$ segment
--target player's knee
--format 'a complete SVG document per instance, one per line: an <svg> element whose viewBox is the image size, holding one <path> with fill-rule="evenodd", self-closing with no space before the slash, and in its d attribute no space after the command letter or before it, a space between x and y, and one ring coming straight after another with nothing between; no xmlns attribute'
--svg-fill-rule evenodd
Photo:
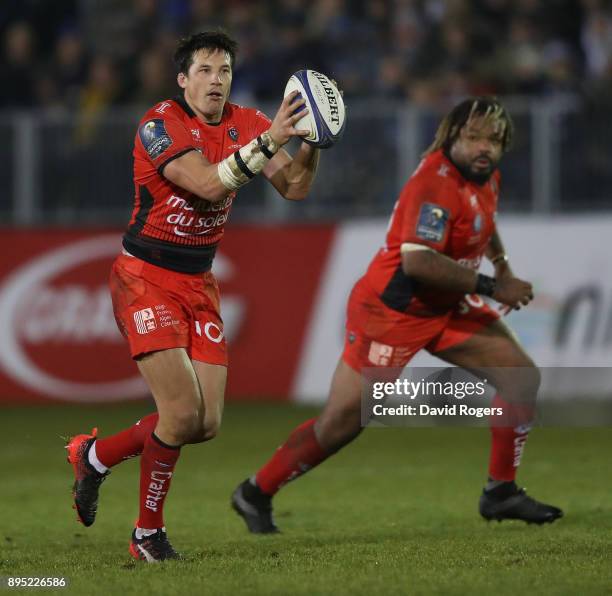
<svg viewBox="0 0 612 596"><path fill-rule="evenodd" d="M220 423L220 419L215 419L213 420L209 419L205 421L203 426L200 425L187 442L192 444L206 442L216 438L219 432L221 424Z"/></svg>
<svg viewBox="0 0 612 596"><path fill-rule="evenodd" d="M528 357L523 357L515 361L511 368L503 370L502 378L497 386L499 393L507 399L518 402L530 402L535 401L541 384L541 372L532 360Z"/></svg>
<svg viewBox="0 0 612 596"><path fill-rule="evenodd" d="M523 392L534 400L538 392L541 384L541 372L532 361L531 364L522 368L520 372L522 379Z"/></svg>
<svg viewBox="0 0 612 596"><path fill-rule="evenodd" d="M196 411L185 410L172 413L172 414L167 421L166 425L168 429L174 436L177 442L183 443L188 443L192 442L193 437L197 435L201 428L201 423L198 415Z"/></svg>
<svg viewBox="0 0 612 596"><path fill-rule="evenodd" d="M220 421L215 421L205 425L202 431L202 441L209 441L213 439L218 435L220 428Z"/></svg>

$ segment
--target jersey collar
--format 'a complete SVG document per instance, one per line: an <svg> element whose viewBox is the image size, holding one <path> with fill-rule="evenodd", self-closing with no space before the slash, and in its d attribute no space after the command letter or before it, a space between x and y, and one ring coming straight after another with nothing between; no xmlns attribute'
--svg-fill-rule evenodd
<svg viewBox="0 0 612 596"><path fill-rule="evenodd" d="M183 109L190 118L195 118L196 116L195 112L194 112L186 101L183 94L179 94L174 97L174 101Z"/></svg>
<svg viewBox="0 0 612 596"><path fill-rule="evenodd" d="M186 101L183 93L176 95L173 99L183 110L190 118L197 118L196 114L189 105ZM220 125L228 109L228 102L225 103L223 111L222 116L220 121L216 123L204 123L210 126L216 126Z"/></svg>

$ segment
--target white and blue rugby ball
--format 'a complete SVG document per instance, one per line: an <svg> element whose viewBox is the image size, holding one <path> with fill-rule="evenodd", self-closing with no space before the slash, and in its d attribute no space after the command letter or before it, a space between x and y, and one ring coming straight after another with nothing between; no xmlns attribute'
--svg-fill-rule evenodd
<svg viewBox="0 0 612 596"><path fill-rule="evenodd" d="M317 148L328 148L337 142L342 136L345 128L346 120L345 106L340 92L327 76L312 70L300 70L291 76L286 86L284 94L285 97L294 90L299 91L299 96L305 99L308 113L295 124L295 128L309 131L308 135L301 139Z"/></svg>

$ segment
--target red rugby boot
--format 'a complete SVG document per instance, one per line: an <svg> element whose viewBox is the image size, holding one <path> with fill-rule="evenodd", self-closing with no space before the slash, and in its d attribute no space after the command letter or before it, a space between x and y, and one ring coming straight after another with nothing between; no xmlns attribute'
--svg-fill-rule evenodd
<svg viewBox="0 0 612 596"><path fill-rule="evenodd" d="M129 549L131 556L139 560L145 561L148 563L154 563L172 559L180 559L181 557L173 548L168 539L164 528L158 528L153 534L139 538L137 536L137 528L133 531Z"/></svg>
<svg viewBox="0 0 612 596"><path fill-rule="evenodd" d="M79 521L88 528L94 523L97 511L99 487L110 472L102 474L95 470L88 460L88 451L96 439L98 428L94 428L91 435L81 434L70 438L66 446L68 453L67 459L73 468L75 479L73 487L74 508L77 512Z"/></svg>

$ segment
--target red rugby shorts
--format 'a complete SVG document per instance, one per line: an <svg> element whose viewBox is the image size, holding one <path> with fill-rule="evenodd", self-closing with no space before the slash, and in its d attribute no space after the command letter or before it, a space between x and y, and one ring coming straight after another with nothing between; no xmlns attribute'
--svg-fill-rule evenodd
<svg viewBox="0 0 612 596"><path fill-rule="evenodd" d="M179 273L150 264L132 256L120 255L113 264L109 281L115 318L120 331L128 341L132 358L136 359L146 353L173 348L185 348L190 358L194 360L227 366L227 349L220 312L219 291L217 281L211 272L192 274Z"/></svg>
<svg viewBox="0 0 612 596"><path fill-rule="evenodd" d="M359 372L364 368L377 367L392 367L403 368L421 348L435 354L465 341L484 327L488 326L499 319L500 315L477 295L468 295L452 310L440 316L424 317L401 313L385 306L376 295L358 283L353 289L348 302L345 341L342 357L349 366Z"/></svg>

